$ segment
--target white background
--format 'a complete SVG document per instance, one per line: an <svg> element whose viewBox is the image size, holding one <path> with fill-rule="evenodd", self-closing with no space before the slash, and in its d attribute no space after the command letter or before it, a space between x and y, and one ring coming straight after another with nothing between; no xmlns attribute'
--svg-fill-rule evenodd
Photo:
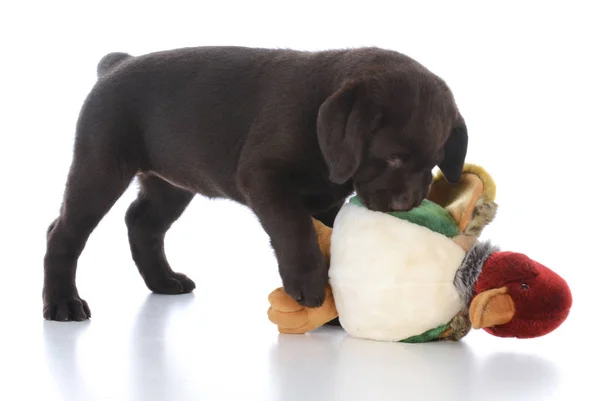
<svg viewBox="0 0 600 401"><path fill-rule="evenodd" d="M598 116L599 108L598 11L593 1L533 2L437 2L413 1L321 2L164 2L157 6L149 2L39 2L2 3L0 21L0 147L2 226L0 233L0 399L5 400L204 400L404 400L425 399L546 400L597 399L600 262L598 258ZM534 340L499 339L477 330L458 344L383 344L350 339L339 329L324 329L307 336L281 337L266 318L267 294L281 284L266 236L251 212L231 202L196 199L167 236L167 252L172 266L195 280L198 289L192 295L173 297L150 296L130 257L123 215L135 195L135 185L122 197L92 235L78 265L79 293L90 303L93 319L84 323L43 322L41 288L46 226L56 217L70 161L75 122L81 103L95 81L96 62L108 51L125 51L134 54L194 45L238 45L316 50L371 45L399 50L417 59L449 82L470 130L468 161L484 166L498 183L499 218L483 233L505 249L522 252L554 269L570 283L574 298L573 312L564 325L550 335Z"/></svg>

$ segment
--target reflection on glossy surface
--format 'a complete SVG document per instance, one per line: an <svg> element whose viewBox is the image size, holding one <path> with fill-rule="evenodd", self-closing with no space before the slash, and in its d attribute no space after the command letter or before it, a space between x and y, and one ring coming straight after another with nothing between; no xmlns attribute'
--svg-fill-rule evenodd
<svg viewBox="0 0 600 401"><path fill-rule="evenodd" d="M89 399L91 395L85 384L85 380L79 366L77 349L79 337L90 327L90 322L60 324L55 322L45 321L43 329L45 356L50 374L59 390L61 398L67 401L75 401Z"/></svg>
<svg viewBox="0 0 600 401"><path fill-rule="evenodd" d="M131 336L131 350L130 360L132 361L130 370L131 390L131 400L142 400L188 399L193 398L193 392L186 394L186 387L179 382L180 373L177 364L173 364L169 357L169 353L167 345L166 331L169 326L169 318L171 314L183 311L194 299L194 293L173 297L154 294L148 295L136 317Z"/></svg>
<svg viewBox="0 0 600 401"><path fill-rule="evenodd" d="M503 352L491 353L479 358L475 349L463 342L457 343L408 344L367 341L336 335L335 330L325 329L316 334L305 336L281 336L271 351L271 372L278 394L277 399L359 400L371 399L382 400L413 399L433 400L442 397L448 400L474 400L478 399L511 400L551 399L560 385L559 371L553 362L532 354Z"/></svg>
<svg viewBox="0 0 600 401"><path fill-rule="evenodd" d="M490 355L483 360L472 384L472 390L474 394L493 400L522 399L522 400L551 398L561 383L559 370L555 363L536 355L505 352L501 352Z"/></svg>
<svg viewBox="0 0 600 401"><path fill-rule="evenodd" d="M172 400L217 399L227 396L240 396L254 400L357 400L436 399L442 395L447 400L506 400L560 399L561 372L555 361L524 351L527 347L517 346L518 351L478 351L487 342L467 341L455 343L410 344L367 341L349 337L338 328L324 327L308 335L278 335L272 330L265 330L263 338L248 336L248 341L238 340L215 332L203 334L202 325L182 325L198 316L198 298L193 294L181 296L147 295L134 314L132 324L113 328L121 342L104 342L110 339L111 333L102 333L101 322L67 323L43 322L44 358L47 363L47 374L58 400L77 400L123 399L132 400ZM471 333L469 339L486 340L480 333ZM218 367L224 362L226 369Z"/></svg>

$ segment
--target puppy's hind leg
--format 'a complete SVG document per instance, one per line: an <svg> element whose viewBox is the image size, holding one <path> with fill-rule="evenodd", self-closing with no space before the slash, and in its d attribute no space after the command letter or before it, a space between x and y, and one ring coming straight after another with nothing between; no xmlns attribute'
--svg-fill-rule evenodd
<svg viewBox="0 0 600 401"><path fill-rule="evenodd" d="M195 283L182 273L177 273L172 270L167 260L164 249L164 242L165 234L171 226L182 214L193 198L194 193L174 186L159 177L151 175L142 175L139 180L141 185L138 196L128 209L125 218L127 226L131 252L137 267L148 288L155 293L168 294L190 293L195 287Z"/></svg>
<svg viewBox="0 0 600 401"><path fill-rule="evenodd" d="M104 136L106 127L98 124L81 124L77 133L74 156L68 176L59 217L50 224L47 230L47 247L44 259L43 312L44 319L62 321L82 321L92 316L86 302L79 296L76 284L76 272L78 259L83 250L89 236L100 221L127 188L137 169L134 163L124 161L123 153L115 154L113 145Z"/></svg>

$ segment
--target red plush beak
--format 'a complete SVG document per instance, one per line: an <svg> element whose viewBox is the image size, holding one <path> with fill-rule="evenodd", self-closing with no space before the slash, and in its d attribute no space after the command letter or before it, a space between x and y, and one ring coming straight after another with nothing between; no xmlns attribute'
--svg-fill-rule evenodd
<svg viewBox="0 0 600 401"><path fill-rule="evenodd" d="M569 287L563 278L545 266L520 253L508 252L494 252L486 261L474 289L476 295L471 303L470 316L474 328L482 328L490 334L500 337L530 338L544 336L559 327L566 319L572 305L572 296Z"/></svg>

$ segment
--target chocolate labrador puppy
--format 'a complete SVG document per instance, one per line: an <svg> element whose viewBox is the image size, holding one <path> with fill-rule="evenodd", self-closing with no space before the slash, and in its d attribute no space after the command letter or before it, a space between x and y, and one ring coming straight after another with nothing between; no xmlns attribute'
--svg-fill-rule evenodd
<svg viewBox="0 0 600 401"><path fill-rule="evenodd" d="M74 153L59 216L48 228L44 263L43 316L54 321L83 320L90 317L90 309L78 293L75 281L77 262L90 234L136 176L140 184L139 194L125 215L132 257L149 290L160 294L190 293L196 286L188 277L171 269L164 252L164 236L173 222L178 219L196 193L212 198L227 198L251 208L271 240L285 290L306 307L322 305L327 275L311 220L314 216L330 226L346 198L355 191L371 210L408 210L422 201L428 190L434 168L437 164L449 182L458 181L467 151L467 128L444 81L411 58L397 52L374 48L310 52L232 47L199 47L163 51L136 57L123 53L110 53L98 64L98 80L83 104L76 127Z"/></svg>

